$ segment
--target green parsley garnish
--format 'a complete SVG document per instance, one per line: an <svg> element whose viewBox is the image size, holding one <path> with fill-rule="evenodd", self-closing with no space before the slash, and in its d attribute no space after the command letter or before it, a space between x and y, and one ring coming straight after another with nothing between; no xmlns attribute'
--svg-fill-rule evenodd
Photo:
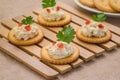
<svg viewBox="0 0 120 80"><path fill-rule="evenodd" d="M75 36L74 37L75 32L73 28L69 25L67 26L66 26L60 31L59 31L57 35L58 41L63 41L69 43L73 40Z"/></svg>
<svg viewBox="0 0 120 80"><path fill-rule="evenodd" d="M103 13L98 13L92 16L92 17L94 21L100 22L104 22L106 19L106 15Z"/></svg>
<svg viewBox="0 0 120 80"><path fill-rule="evenodd" d="M33 17L29 16L30 17L26 17L26 19L24 19L20 22L25 25L29 24L29 25L33 24Z"/></svg>
<svg viewBox="0 0 120 80"><path fill-rule="evenodd" d="M43 8L54 7L56 4L55 0L42 0L42 4Z"/></svg>

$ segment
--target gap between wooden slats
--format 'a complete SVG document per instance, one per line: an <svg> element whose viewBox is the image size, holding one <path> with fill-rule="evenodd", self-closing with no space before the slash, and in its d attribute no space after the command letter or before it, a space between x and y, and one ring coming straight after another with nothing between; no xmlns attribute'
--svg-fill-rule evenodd
<svg viewBox="0 0 120 80"><path fill-rule="evenodd" d="M101 51L101 53L99 53L95 55L100 55L102 52L103 49L93 44L88 44L81 41L79 41L79 40L77 41L76 37L75 40L77 41L77 44L81 44L86 47L90 49L91 48L93 50L94 53L95 51L99 52L98 51ZM95 50L94 48L91 48L90 48L95 46L95 48L97 48L97 50ZM56 28L53 28L54 31L57 31L55 30ZM88 47L88 45L91 45L91 47ZM62 29L60 28L59 30ZM35 20L36 21L36 20ZM48 27L47 28L48 28ZM81 43L80 42L81 42ZM94 51L95 50L95 51Z"/></svg>
<svg viewBox="0 0 120 80"><path fill-rule="evenodd" d="M74 25L75 28L73 29L77 30L82 24L83 25L85 22L86 21L82 19L72 14L71 13L72 17L72 22L73 22L71 25L73 26ZM113 43L115 42L109 41L103 44L100 44L100 46L107 50L111 50L117 47L117 44ZM35 13L40 14L41 8L37 9L39 10L34 10ZM74 24L75 22L76 23L79 24L77 25L75 24ZM114 41L116 40L114 39L113 39ZM81 25L80 26L78 26L78 25Z"/></svg>
<svg viewBox="0 0 120 80"><path fill-rule="evenodd" d="M90 17L89 15L82 12L78 9L74 9L74 8L62 2L58 1L57 2L61 8L65 10L70 12L71 13L84 19L87 20L91 19L91 15ZM111 24L107 22L104 22L104 23L108 29L112 31L114 33L120 36L120 28L118 28L118 27Z"/></svg>
<svg viewBox="0 0 120 80"><path fill-rule="evenodd" d="M119 47L120 45L120 36L116 35L117 34L112 33L112 37L111 40L117 44L118 44Z"/></svg>
<svg viewBox="0 0 120 80"><path fill-rule="evenodd" d="M116 43L117 43L118 46L120 43L120 41L116 40L116 38L115 37L120 37L116 35L116 36L112 38L111 39L110 43L112 43L112 45L110 45L107 43L109 46L105 48L110 49L114 48L112 49L114 49L116 45L115 42ZM85 20L82 20L78 17L73 15L73 19L74 17L73 22L75 22L73 24L77 26L78 25L74 24L75 23L79 24L80 26L79 27L85 23ZM103 47L108 45L104 44L106 43L100 45L104 46ZM115 35L113 32L112 35ZM76 27L77 29L79 28L77 27ZM115 43L113 43L114 41ZM113 42L111 42L111 41L112 41Z"/></svg>
<svg viewBox="0 0 120 80"><path fill-rule="evenodd" d="M62 68L62 71L61 68L58 69L60 71L60 73L64 73L70 70L71 68L69 66L68 67L66 66L65 68ZM70 64L74 67L77 67L77 65L79 65L82 64L83 62L82 60L79 60L73 63ZM7 23L13 23L13 22L10 22L9 20L6 22L7 25L9 25L9 24L7 24ZM5 21L2 22L3 24L6 25L4 24L5 23ZM13 27L14 25L12 25ZM77 64L75 65L75 64ZM69 68L67 69L67 68ZM15 24L15 23L14 23ZM56 66L55 66L56 67ZM63 66L64 67L64 66ZM64 70L64 71L63 71Z"/></svg>
<svg viewBox="0 0 120 80"><path fill-rule="evenodd" d="M28 54L17 47L11 44L5 39L1 38L0 41L0 50L1 50L9 55L13 57L19 61L23 63L27 66L33 70L37 72L44 77L48 79L52 79L56 77L57 77L58 73L58 72L49 67L41 62L34 59L32 56L28 55Z"/></svg>
<svg viewBox="0 0 120 80"><path fill-rule="evenodd" d="M94 56L95 55L91 52L79 46L81 51L84 51L80 53L80 57L84 60L87 61L91 60ZM36 22L37 22L36 15L34 14L24 14L24 16L33 16L33 17L35 21ZM55 29L57 32L56 28L57 30L57 27L51 29ZM49 28L49 30L50 30L50 29ZM54 31L53 30L53 32L54 32ZM42 42L41 41L41 43L42 43ZM44 43L43 44L44 46Z"/></svg>
<svg viewBox="0 0 120 80"><path fill-rule="evenodd" d="M35 45L30 45L32 46L19 46L20 48L26 51L31 55L33 55L40 59L41 58L40 55L40 50L41 48ZM71 66L69 65L56 65L50 64L48 63L49 66L55 69L61 73L62 74L70 70L71 70ZM10 29L17 25L17 23L15 26L15 21L13 26L12 24L10 23L14 21L6 20L8 21L4 21L2 22L5 26L10 28ZM9 31L8 29L2 26L0 26L4 28L1 29L4 30L5 34L1 32L0 31L1 36L2 34L6 39ZM11 24L10 26L8 25ZM7 24L8 23L10 24Z"/></svg>
<svg viewBox="0 0 120 80"><path fill-rule="evenodd" d="M117 35L113 33L112 32L112 36L111 41L115 43L119 46L120 44L120 37ZM77 30L78 27L79 29L79 26L73 23L71 23L72 26L76 26L73 28Z"/></svg>
<svg viewBox="0 0 120 80"><path fill-rule="evenodd" d="M104 49L94 44L89 44L81 41L75 38L73 41L77 44L82 46L91 51L95 53L97 56L101 54L105 51ZM36 22L37 20L37 16L36 15L32 13L31 16L35 17L34 18ZM52 29L57 29L55 28L54 28ZM27 14L26 16L28 16ZM48 28L47 26L46 28ZM59 28L59 30L60 30L60 29ZM96 49L95 50L95 48L96 48Z"/></svg>
<svg viewBox="0 0 120 80"><path fill-rule="evenodd" d="M74 68L83 63L83 60L78 60L72 63L71 63L72 67ZM53 36L52 37L50 37L51 36L51 33L49 31L43 30L42 31L45 31L44 33L46 34L43 35L48 36L46 37L48 40L52 41L51 39L53 38ZM18 22L21 21L22 19L26 17L21 16L19 17L17 17L13 19L16 20ZM56 37L54 36L54 39L56 39ZM38 24L35 25L40 26ZM48 37L49 36L49 37ZM55 41L55 40L54 40ZM43 46L42 46L43 47ZM75 65L76 64L76 65Z"/></svg>

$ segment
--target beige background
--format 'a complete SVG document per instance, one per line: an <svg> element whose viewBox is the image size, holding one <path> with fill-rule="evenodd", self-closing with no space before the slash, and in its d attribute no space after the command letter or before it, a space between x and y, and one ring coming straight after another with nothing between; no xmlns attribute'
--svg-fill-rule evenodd
<svg viewBox="0 0 120 80"><path fill-rule="evenodd" d="M54 79L57 80L120 80L120 47L112 51L110 51L99 57L93 59L92 61L85 63L81 66L63 75L60 75L58 78L60 79ZM45 80L44 78L21 63L17 61L11 57L0 51L0 80ZM21 15L26 12L29 11L34 10L32 9L40 7L40 0L0 0L0 21L3 20L14 17L18 15ZM107 21L110 22L115 25L120 26L120 18L108 18ZM80 8L75 5L72 0L60 0L58 1L62 1L72 6L76 9L80 10ZM81 9L81 11L85 12L86 13L91 14L91 13Z"/></svg>

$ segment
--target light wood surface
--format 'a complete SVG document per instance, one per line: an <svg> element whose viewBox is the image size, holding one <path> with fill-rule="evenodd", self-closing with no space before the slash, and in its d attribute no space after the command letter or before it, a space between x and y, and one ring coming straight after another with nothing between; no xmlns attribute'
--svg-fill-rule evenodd
<svg viewBox="0 0 120 80"><path fill-rule="evenodd" d="M120 62L119 57L120 59L119 51L120 53L119 48L116 49L106 53L110 53L109 54L106 54L104 53L104 56L96 57L98 58L92 58L96 55L102 55L104 50L109 50L114 49L116 45L120 46L119 28L115 26L113 26L116 25L119 26L118 21L116 21L120 19L115 19L109 18L108 21L113 23L114 24L114 25L107 23L104 23L108 26L110 26L110 30L113 32L113 36L110 42L104 44L98 45L96 46L101 47L96 50L92 49L94 48L97 48L95 47L91 48L91 45L87 47L84 43L79 43L79 40L77 43L77 39L74 40L74 44L79 45L80 50L81 49L82 49L82 54L80 54L80 59L74 63L73 63L70 65L69 66L76 67L77 67L83 63L83 59L85 61L89 61L89 62L83 64L82 67L76 68L71 71L67 73L63 75L58 76L58 80L76 80L80 79L85 80L107 80L105 79L114 80L119 80L120 76L118 75L120 74L119 67L116 67L120 65L119 62ZM54 40L56 40L55 35L61 28L56 28L55 30L52 28L47 28L47 29L40 27L43 30L48 31L48 34L46 34L45 37L42 42L37 45L38 46L34 45L29 47L20 46L20 48L31 55L37 56L32 58L37 62L40 57L38 52L41 47L44 46L50 42ZM60 0L70 5L69 7L65 5L66 4L60 2L59 4L62 4L61 8L67 8L68 11L76 15L73 15L72 22L71 24L75 26L74 28L77 29L80 25L84 24L83 23L86 19L90 19L90 16L87 14L86 16L83 12L79 12L79 9L75 4L74 5L72 0L68 1ZM4 26L5 24L7 28L6 28L3 26L0 27L0 34L7 38L7 34L10 28L11 29L15 24L16 26L16 22L7 19L9 17L6 17L7 20L8 21L4 20ZM26 74L26 77L22 76L20 77L21 74L17 75L18 74L13 74L15 75L21 79L22 77L22 80L30 79L43 80L45 79L33 72L31 74L31 70L27 70L28 74ZM5 70L6 66L2 63L0 63L4 66L0 68L3 69L0 74L1 75L0 80L4 79L5 80L16 80L15 77L14 78L10 73L11 77L4 77L3 73L8 74ZM46 66L50 66L55 69L54 72L53 72L55 76L52 77L56 77L56 75L57 75L55 70L61 73L59 70L67 72L64 70L68 69L68 72L69 70L67 65L65 69L65 66L60 66L58 67L60 68L56 69L56 65L52 65L52 66L48 64L46 65L45 63ZM37 22L36 18L36 14L31 14L35 16L34 17L35 22ZM25 16L27 16L30 14L23 14L23 11L21 14ZM3 62L6 60L3 58L1 58L1 62ZM40 72L44 77L48 78L48 77ZM49 34L52 34L52 38L48 36L50 36ZM38 9L35 5L33 9L32 10L36 8ZM94 59L94 61L90 61L88 60ZM11 61L9 65L13 65ZM16 67L16 69L20 69L20 67ZM84 19L78 18L78 17L78 16L83 18ZM8 58L6 59L9 59L7 55L4 56ZM16 62L15 64L19 64L21 63ZM8 71L12 71L13 70L12 68ZM4 41L7 41L3 39L3 43ZM41 72L45 72L47 74L44 70ZM110 74L113 72L115 74ZM81 47L80 46L81 44L83 46ZM11 60L14 62L14 60L10 59ZM96 76L92 75L95 74L96 74ZM4 48L6 47L0 46ZM88 48L87 50L84 48ZM23 72L25 73L24 69ZM36 1L35 1L36 3L38 2ZM19 19L18 17L17 21ZM111 53L113 53L114 54L110 54ZM93 68L94 70L94 71L92 70ZM88 13L90 12L85 12ZM17 13L16 16L18 15ZM38 54L33 54L36 53ZM104 75L102 74L105 73ZM34 76L29 76L32 75ZM80 23L79 21L80 19ZM8 22L10 21L10 23ZM1 31L2 29L2 33ZM89 49L90 47L91 49ZM2 55L1 57L3 57ZM7 64L9 63L5 63ZM20 66L22 65L18 65ZM40 69L39 71L41 71ZM32 1L31 2L32 4ZM71 7L72 6L74 7ZM12 19L12 16L11 17ZM111 27L112 26L112 29ZM4 30L6 31L3 31ZM9 52L9 49L8 50Z"/></svg>
<svg viewBox="0 0 120 80"><path fill-rule="evenodd" d="M93 58L94 57L94 54L87 50L79 46L78 47L80 48L81 52L80 55L82 58L84 58L85 61L87 61ZM50 28L50 27L47 27L50 30L56 33L61 30L62 28L59 27L57 28L57 27L56 28ZM25 14L24 16L27 17L27 16L33 16L34 17L34 21L37 22L37 15L36 15L32 13L29 14L29 13ZM53 34L52 36L52 38L51 38L51 36L47 36L52 39L53 38L55 39L56 38L56 35L54 33L52 33L46 29L44 30L49 33L48 34ZM87 53L89 56L86 56ZM54 42L55 40L53 40ZM35 11L34 11L35 12ZM46 30L47 30L47 31ZM53 36L54 35L54 36ZM74 44L75 45L75 44Z"/></svg>
<svg viewBox="0 0 120 80"><path fill-rule="evenodd" d="M29 54L31 54L32 56L35 56L38 57L40 59L41 57L40 57L40 50L41 48L35 45L31 45L31 46L19 46L21 48L26 51L29 52ZM49 66L54 67L55 69L58 70L60 73L65 73L66 71L69 71L71 69L71 66L70 65L62 65L60 66L60 65L58 66L57 65L48 64ZM11 29L13 26L16 26L16 25L12 25L13 23L16 23L11 20L11 21L9 20L9 21L3 21L2 23L7 27ZM5 34L5 38L7 38ZM9 30L4 31L5 32ZM9 23L8 25L7 23ZM36 55L36 54L38 54ZM11 26L12 25L12 26Z"/></svg>
<svg viewBox="0 0 120 80"><path fill-rule="evenodd" d="M57 76L58 74L58 72L50 68L44 64L39 61L34 59L33 57L28 55L23 51L15 46L10 44L9 42L8 44L8 41L4 39L0 39L0 49L5 52L9 54L8 55L12 56L18 60L19 61L23 63L29 67L37 72L45 77L45 78L50 79L51 79Z"/></svg>

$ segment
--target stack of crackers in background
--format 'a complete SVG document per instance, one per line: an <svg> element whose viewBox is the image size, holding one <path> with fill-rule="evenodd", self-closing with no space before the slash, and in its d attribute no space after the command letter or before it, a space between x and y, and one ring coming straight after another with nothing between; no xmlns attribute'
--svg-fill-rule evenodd
<svg viewBox="0 0 120 80"><path fill-rule="evenodd" d="M92 8L97 8L99 10L106 12L112 12L113 13L120 12L120 0L79 0L81 4L82 3L84 5L85 5Z"/></svg>

